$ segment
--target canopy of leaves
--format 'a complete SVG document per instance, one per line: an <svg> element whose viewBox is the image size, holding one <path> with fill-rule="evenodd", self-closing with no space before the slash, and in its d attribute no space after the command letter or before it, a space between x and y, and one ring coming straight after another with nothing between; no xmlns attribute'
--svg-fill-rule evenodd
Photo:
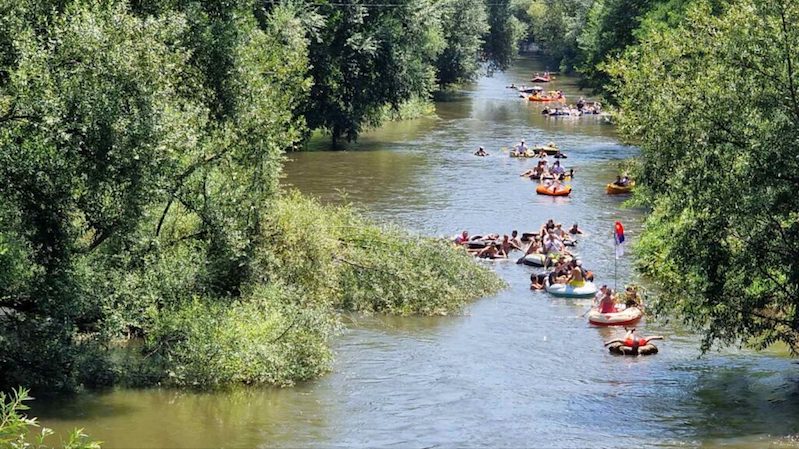
<svg viewBox="0 0 799 449"><path fill-rule="evenodd" d="M618 80L616 91L622 107L621 123L624 133L643 147L637 182L639 200L653 208L639 246L641 270L659 282L664 292L657 306L661 313L674 313L703 334L705 350L715 343L744 343L761 349L777 341L785 341L795 354L799 349L797 334L799 327L799 267L796 263L799 246L799 204L796 193L799 182L799 77L797 73L799 30L793 25L799 18L799 5L791 2L738 0L721 5L701 1L690 7L684 20L677 28L655 30L641 37L641 44L630 49L610 70Z"/></svg>

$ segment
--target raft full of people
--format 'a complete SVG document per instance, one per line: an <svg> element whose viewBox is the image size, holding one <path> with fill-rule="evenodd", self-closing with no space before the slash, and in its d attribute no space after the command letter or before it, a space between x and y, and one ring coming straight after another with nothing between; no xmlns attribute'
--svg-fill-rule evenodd
<svg viewBox="0 0 799 449"><path fill-rule="evenodd" d="M587 101L583 98L582 98L574 105L570 105L559 107L548 107L542 110L541 114L551 117L560 117L565 116L572 117L591 116L602 115L602 107L601 103L594 101L593 102Z"/></svg>

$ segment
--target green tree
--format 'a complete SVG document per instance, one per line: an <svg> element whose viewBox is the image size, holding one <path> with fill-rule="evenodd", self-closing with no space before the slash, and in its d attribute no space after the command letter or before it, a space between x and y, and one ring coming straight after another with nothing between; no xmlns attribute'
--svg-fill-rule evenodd
<svg viewBox="0 0 799 449"><path fill-rule="evenodd" d="M565 71L573 70L579 59L578 39L585 26L588 12L594 0L516 0L514 7L515 13L526 26L528 40L536 43L549 61Z"/></svg>
<svg viewBox="0 0 799 449"><path fill-rule="evenodd" d="M37 31L36 21L17 20L5 52L7 78L0 89L0 172L3 239L10 250L3 252L4 264L28 266L20 280L2 286L0 305L6 309L2 321L0 375L6 383L66 385L71 381L62 375L74 370L73 337L78 329L91 330L102 315L96 299L86 289L89 280L79 260L95 252L112 236L121 236L131 231L152 197L157 194L165 179L174 174L173 153L189 149L183 146L186 124L195 120L193 111L180 103L175 72L188 56L166 44L182 26L172 18L142 23L125 13L124 6L91 4L67 6L62 14L51 17L48 28ZM36 13L21 3L21 18Z"/></svg>
<svg viewBox="0 0 799 449"><path fill-rule="evenodd" d="M707 350L715 342L730 344L741 342L760 349L778 341L786 342L795 355L799 349L799 290L799 269L795 261L799 247L799 203L795 194L799 183L799 96L797 71L799 31L793 24L799 19L799 6L795 2L738 0L721 4L701 1L690 7L684 21L677 28L653 30L611 67L611 73L618 78L616 92L623 111L620 117L623 132L642 147L637 189L638 200L653 208L638 247L640 269L658 282L663 291L656 309L662 313L673 313L704 335L703 349Z"/></svg>
<svg viewBox="0 0 799 449"><path fill-rule="evenodd" d="M441 4L441 27L443 32L444 48L437 57L436 66L438 82L441 87L457 83L474 80L480 68L480 55L484 37L489 30L486 8L484 1L454 0Z"/></svg>
<svg viewBox="0 0 799 449"><path fill-rule="evenodd" d="M491 70L504 70L511 64L518 51L519 45L525 35L524 26L513 13L513 6L510 0L491 0L488 4L488 15L489 31L483 46L484 58L488 63Z"/></svg>
<svg viewBox="0 0 799 449"><path fill-rule="evenodd" d="M349 141L355 140L365 126L374 126L379 124L385 104L397 109L403 102L415 97L427 98L435 83L434 63L442 45L439 39L432 39L431 34L438 34L438 18L433 4L428 0L403 0L389 6L370 6L355 0L341 2L320 2L316 10L325 20L317 30L309 30L312 37L310 47L311 75L313 80L304 114L310 129L321 129L330 133L335 147L342 137Z"/></svg>

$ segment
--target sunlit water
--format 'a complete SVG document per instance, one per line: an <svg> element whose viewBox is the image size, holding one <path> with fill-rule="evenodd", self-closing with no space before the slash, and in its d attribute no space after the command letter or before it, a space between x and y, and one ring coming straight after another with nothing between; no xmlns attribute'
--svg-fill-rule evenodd
<svg viewBox="0 0 799 449"><path fill-rule="evenodd" d="M232 392L200 394L170 390L118 390L40 402L33 411L60 432L77 425L105 443L105 447L566 447L783 447L799 445L799 395L797 371L790 360L776 355L731 351L700 356L696 338L667 323L643 323L637 327L644 334L664 334L659 355L627 359L609 355L601 344L622 331L589 327L583 315L589 302L558 299L528 290L531 269L505 261L491 264L510 286L498 295L475 302L462 316L427 318L348 317L348 329L335 342L336 360L333 372L320 380L288 389L245 389ZM632 241L640 231L641 211L621 207L622 198L605 195L603 186L614 178L620 160L636 155L637 149L619 144L614 128L599 118L542 118L541 107L520 98L504 85L521 83L532 71L544 68L524 59L508 72L485 78L437 104L437 117L397 123L365 135L347 151L296 153L287 164L285 183L327 202L351 202L377 219L396 222L425 235L452 235L465 228L475 233L533 230L550 217L567 225L576 222L589 234L578 244L578 253L600 282L622 286L633 278L629 253L614 265L612 222L622 220ZM522 138L530 144L557 142L569 156L565 165L576 169L571 198L537 197L534 183L517 176L535 161L510 159L506 149ZM574 100L579 96L572 79L552 82ZM481 159L470 154L482 144L492 155Z"/></svg>

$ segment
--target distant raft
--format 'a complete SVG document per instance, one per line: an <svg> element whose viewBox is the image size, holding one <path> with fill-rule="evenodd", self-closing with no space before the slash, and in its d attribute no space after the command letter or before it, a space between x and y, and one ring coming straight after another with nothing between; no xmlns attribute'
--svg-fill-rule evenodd
<svg viewBox="0 0 799 449"><path fill-rule="evenodd" d="M620 186L616 184L612 183L606 185L606 190L608 194L626 194L631 193L633 187L636 183L632 182L626 186Z"/></svg>
<svg viewBox="0 0 799 449"><path fill-rule="evenodd" d="M561 186L557 186L541 184L536 188L536 192L541 195L558 196L568 196L571 192L572 189L570 185Z"/></svg>

